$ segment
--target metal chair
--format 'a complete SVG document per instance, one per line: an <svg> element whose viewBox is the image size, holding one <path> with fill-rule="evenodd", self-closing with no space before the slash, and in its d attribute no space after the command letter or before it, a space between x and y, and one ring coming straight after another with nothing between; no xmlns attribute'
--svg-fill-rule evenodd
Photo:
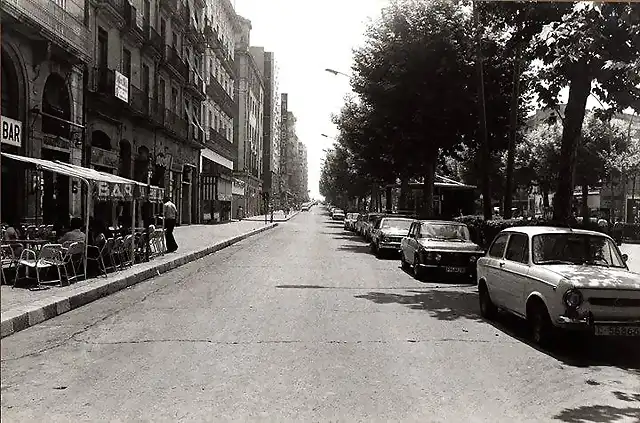
<svg viewBox="0 0 640 423"><path fill-rule="evenodd" d="M105 277L108 277L107 270L104 260L104 255L107 250L107 245L108 243L106 239L98 246L94 246L92 245L88 246L87 257L88 261L97 263L100 271L102 271Z"/></svg>
<svg viewBox="0 0 640 423"><path fill-rule="evenodd" d="M117 268L120 270L124 269L122 253L123 239L123 238L119 236L117 237L116 237L114 241L113 252L114 257L117 258Z"/></svg>
<svg viewBox="0 0 640 423"><path fill-rule="evenodd" d="M108 257L109 261L109 266L106 267L106 270L118 271L118 266L116 258L117 253L115 249L115 238L108 238L106 241L103 252L103 257Z"/></svg>
<svg viewBox="0 0 640 423"><path fill-rule="evenodd" d="M74 274L74 278L77 282L78 277L82 276L86 278L84 271L85 243L84 242L73 242L68 248L66 254L70 256L70 260L73 267ZM76 260L79 259L78 267L76 265Z"/></svg>
<svg viewBox="0 0 640 423"><path fill-rule="evenodd" d="M59 282L62 283L62 278L59 266L62 262L61 251L62 253L62 244L47 244L42 247L39 257L33 250L27 249L23 250L17 264L16 270L16 274L14 282L14 288L17 283L19 276L19 270L21 266L25 266L26 277L29 278L29 269L33 268L36 271L37 285L36 289L48 289L48 287L42 287L40 276L40 270L53 267L57 267L59 279Z"/></svg>
<svg viewBox="0 0 640 423"><path fill-rule="evenodd" d="M17 267L18 260L15 256L15 252L11 244L7 244L0 247L1 271L1 275L3 283L9 283L5 273L5 269L10 270Z"/></svg>
<svg viewBox="0 0 640 423"><path fill-rule="evenodd" d="M121 246L121 255L123 258L122 264L127 267L133 266L135 260L134 253L132 250L135 246L134 241L135 241L133 235L127 235L124 240Z"/></svg>

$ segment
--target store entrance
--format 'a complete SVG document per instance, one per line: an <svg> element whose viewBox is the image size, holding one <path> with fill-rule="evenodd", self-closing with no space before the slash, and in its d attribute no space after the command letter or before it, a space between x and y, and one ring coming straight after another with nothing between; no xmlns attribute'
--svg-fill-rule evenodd
<svg viewBox="0 0 640 423"><path fill-rule="evenodd" d="M42 206L43 222L46 224L59 224L64 225L68 224L70 217L69 210L69 176L49 172L43 172L43 181ZM42 159L53 161L59 160L68 163L69 161L69 153L61 152L42 148Z"/></svg>

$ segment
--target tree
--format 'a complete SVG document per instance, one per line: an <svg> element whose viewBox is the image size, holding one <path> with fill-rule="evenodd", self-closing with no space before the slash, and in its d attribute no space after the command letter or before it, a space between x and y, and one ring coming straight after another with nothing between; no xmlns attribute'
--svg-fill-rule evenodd
<svg viewBox="0 0 640 423"><path fill-rule="evenodd" d="M352 83L354 91L359 95L364 106L371 110L371 122L377 123L376 137L369 138L369 142L388 145L379 149L389 151L394 172L414 176L421 176L424 182L425 199L424 214L430 218L433 214L433 185L439 152L453 150L470 135L469 127L476 127L475 97L469 90L473 67L469 35L471 29L469 16L455 2L436 0L428 2L413 0L398 0L383 12L380 20L368 28L366 45L354 53L355 62Z"/></svg>

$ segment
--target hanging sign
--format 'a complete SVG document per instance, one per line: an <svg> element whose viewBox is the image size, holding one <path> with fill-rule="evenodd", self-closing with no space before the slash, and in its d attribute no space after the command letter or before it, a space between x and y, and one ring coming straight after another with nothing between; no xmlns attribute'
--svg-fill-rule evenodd
<svg viewBox="0 0 640 423"><path fill-rule="evenodd" d="M21 147L22 131L22 122L17 120L12 119L1 115L1 143L6 144L12 145L17 147Z"/></svg>
<svg viewBox="0 0 640 423"><path fill-rule="evenodd" d="M119 72L115 70L115 96L123 101L128 103L129 99L129 82L127 77Z"/></svg>

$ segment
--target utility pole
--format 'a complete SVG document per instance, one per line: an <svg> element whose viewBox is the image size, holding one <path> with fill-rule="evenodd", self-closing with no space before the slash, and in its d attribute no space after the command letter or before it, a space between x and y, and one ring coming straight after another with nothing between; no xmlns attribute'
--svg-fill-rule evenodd
<svg viewBox="0 0 640 423"><path fill-rule="evenodd" d="M522 47L519 45L516 49L516 53L514 63L513 82L511 103L510 126L510 135L508 149L505 190L504 197L504 218L508 219L512 218L512 205L514 181L514 167L518 119L519 91L521 67L521 61Z"/></svg>

